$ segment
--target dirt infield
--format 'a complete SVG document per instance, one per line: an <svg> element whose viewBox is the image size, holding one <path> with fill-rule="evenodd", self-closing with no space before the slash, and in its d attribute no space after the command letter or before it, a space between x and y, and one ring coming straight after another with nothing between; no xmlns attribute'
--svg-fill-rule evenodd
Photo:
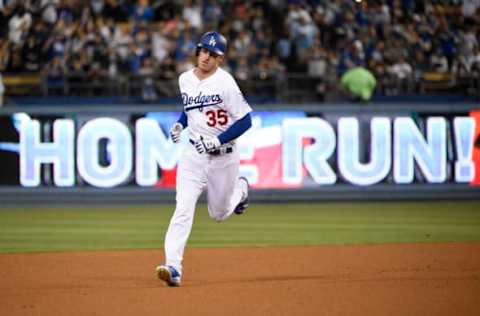
<svg viewBox="0 0 480 316"><path fill-rule="evenodd" d="M441 244L396 244L390 245L244 248L187 249L183 287L169 288L155 278L154 267L164 259L161 250L23 254L0 254L0 315L229 315L450 315L480 315L480 242Z"/></svg>

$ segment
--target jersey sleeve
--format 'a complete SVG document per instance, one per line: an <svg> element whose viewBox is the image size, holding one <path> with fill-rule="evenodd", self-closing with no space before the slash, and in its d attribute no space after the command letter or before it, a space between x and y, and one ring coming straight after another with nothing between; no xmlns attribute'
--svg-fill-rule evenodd
<svg viewBox="0 0 480 316"><path fill-rule="evenodd" d="M241 91L233 77L229 76L228 84L224 92L225 108L230 114L234 120L238 120L244 117L248 113L252 112L252 109L244 97Z"/></svg>

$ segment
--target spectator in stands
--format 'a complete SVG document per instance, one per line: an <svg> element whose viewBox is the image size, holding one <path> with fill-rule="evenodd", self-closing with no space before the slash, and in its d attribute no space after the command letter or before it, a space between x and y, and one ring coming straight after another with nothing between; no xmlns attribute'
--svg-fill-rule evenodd
<svg viewBox="0 0 480 316"><path fill-rule="evenodd" d="M47 65L44 70L47 80L47 84L48 94L58 95L62 95L64 90L65 82L65 75L66 71L65 66L61 57L56 55Z"/></svg>
<svg viewBox="0 0 480 316"><path fill-rule="evenodd" d="M43 0L41 1L40 2L40 6L39 10L41 15L41 21L48 24L52 26L57 22L58 16L57 8L59 4L60 0Z"/></svg>
<svg viewBox="0 0 480 316"><path fill-rule="evenodd" d="M104 5L104 1L102 0L90 0L90 7L94 16L100 16L103 10Z"/></svg>
<svg viewBox="0 0 480 316"><path fill-rule="evenodd" d="M363 66L366 64L365 60L365 56L362 43L358 40L354 41L346 44L346 49L342 50L340 54L340 58L337 67L337 72L339 76L343 75L347 70L352 68L355 66Z"/></svg>
<svg viewBox="0 0 480 316"><path fill-rule="evenodd" d="M281 62L288 67L289 64L292 57L292 43L290 38L289 29L284 27L277 42L276 43L276 50L275 52L279 58L280 62Z"/></svg>
<svg viewBox="0 0 480 316"><path fill-rule="evenodd" d="M448 62L447 58L443 55L441 49L436 49L430 58L430 70L439 73L447 73L449 69Z"/></svg>
<svg viewBox="0 0 480 316"><path fill-rule="evenodd" d="M45 47L47 51L48 56L48 60L50 60L55 57L60 57L58 58L63 59L66 57L67 41L71 41L68 39L61 33L63 33L61 28L59 27L55 33L49 38L45 44Z"/></svg>
<svg viewBox="0 0 480 316"><path fill-rule="evenodd" d="M371 62L380 63L384 63L384 58L385 42L381 40L376 40L378 41L373 42L367 49L365 54L368 61Z"/></svg>
<svg viewBox="0 0 480 316"><path fill-rule="evenodd" d="M310 54L308 58L308 73L309 77L313 79L314 88L319 100L323 100L325 96L326 88L326 82L324 79L326 76L328 70L326 69L329 67L327 53L325 49L317 42L314 47L310 50Z"/></svg>
<svg viewBox="0 0 480 316"><path fill-rule="evenodd" d="M151 56L151 33L147 27L143 26L136 28L136 32L134 34L133 41L135 48L134 55L138 57L139 62L138 67L135 67L136 71L132 71L132 73L136 73L140 67L143 60L147 57Z"/></svg>
<svg viewBox="0 0 480 316"><path fill-rule="evenodd" d="M10 62L10 42L5 38L1 38L0 36L0 71L4 71L8 70L8 66Z"/></svg>
<svg viewBox="0 0 480 316"><path fill-rule="evenodd" d="M412 82L413 76L413 71L412 67L406 60L404 56L400 56L399 60L390 67L389 72L393 75L394 81L394 87L397 91L396 90L395 94L402 93L408 93L412 91L410 86Z"/></svg>
<svg viewBox="0 0 480 316"><path fill-rule="evenodd" d="M9 39L15 46L21 47L32 23L32 15L28 12L23 4L17 4L13 14L8 23L9 29Z"/></svg>
<svg viewBox="0 0 480 316"><path fill-rule="evenodd" d="M369 101L375 89L376 85L376 80L372 73L367 69L363 67L354 67L349 70L342 76L341 80L341 84L344 89L349 97L350 101L357 102L364 102Z"/></svg>
<svg viewBox="0 0 480 316"><path fill-rule="evenodd" d="M137 2L134 6L133 13L134 20L138 22L149 22L153 21L154 16L154 12L151 6L150 5L148 0L137 0Z"/></svg>
<svg viewBox="0 0 480 316"><path fill-rule="evenodd" d="M183 9L182 16L184 20L188 20L194 34L199 34L202 30L203 26L202 13L202 9L198 1L192 0L187 0L184 4Z"/></svg>
<svg viewBox="0 0 480 316"><path fill-rule="evenodd" d="M453 73L458 77L468 77L470 74L470 66L467 60L464 56L457 56L457 57L454 61L452 69Z"/></svg>
<svg viewBox="0 0 480 316"><path fill-rule="evenodd" d="M480 70L480 47L477 46L474 52L471 57L467 59L468 64L471 71L478 70L476 71Z"/></svg>
<svg viewBox="0 0 480 316"><path fill-rule="evenodd" d="M157 86L157 90L164 96L171 97L177 94L177 71L176 64L173 58L170 55L164 58L157 68L160 80Z"/></svg>
<svg viewBox="0 0 480 316"><path fill-rule="evenodd" d="M175 58L178 64L177 72L181 73L190 69L194 67L191 58L191 53L195 51L196 43L192 37L189 29L185 29L178 37L176 43Z"/></svg>
<svg viewBox="0 0 480 316"><path fill-rule="evenodd" d="M423 50L419 48L415 49L414 47L413 51L413 55L410 59L412 63L413 67L413 74L415 83L419 83L422 77L423 73L430 71L430 63Z"/></svg>
<svg viewBox="0 0 480 316"><path fill-rule="evenodd" d="M475 16L478 11L478 10L480 7L480 1L476 0L471 0L467 1L462 1L462 12L465 18L471 19L475 19Z"/></svg>
<svg viewBox="0 0 480 316"><path fill-rule="evenodd" d="M444 23L438 32L439 34L440 47L442 54L447 59L448 71L452 68L454 58L457 52L456 39L453 32L448 26L445 21Z"/></svg>
<svg viewBox="0 0 480 316"><path fill-rule="evenodd" d="M260 32L265 32L268 28L265 16L264 8L262 6L258 5L254 6L250 9L251 13L251 20L250 24L255 33L257 34Z"/></svg>
<svg viewBox="0 0 480 316"><path fill-rule="evenodd" d="M283 80L284 73L285 69L279 62L277 57L273 56L262 56L259 62L257 67L251 73L251 78L254 78L260 82L257 88L257 94L266 97L271 96L275 93L277 84L279 80Z"/></svg>
<svg viewBox="0 0 480 316"><path fill-rule="evenodd" d="M24 63L22 59L22 54L21 47L17 46L12 46L14 47L10 47L11 49L8 60L7 71L7 72L16 73L22 73L24 70Z"/></svg>
<svg viewBox="0 0 480 316"><path fill-rule="evenodd" d="M311 78L324 78L328 64L327 52L321 45L320 43L316 43L314 47L310 51L308 59L308 73Z"/></svg>
<svg viewBox="0 0 480 316"><path fill-rule="evenodd" d="M250 76L251 68L248 64L248 58L244 56L238 59L238 61L234 75L238 82L241 87L245 87L243 86L250 80Z"/></svg>
<svg viewBox="0 0 480 316"><path fill-rule="evenodd" d="M154 30L152 36L152 51L151 53L154 58L155 64L161 64L165 58L167 58L175 47L173 43L170 40L167 32L163 26L165 22L160 22L159 27Z"/></svg>
<svg viewBox="0 0 480 316"><path fill-rule="evenodd" d="M69 56L67 66L68 78L68 82L70 89L68 93L72 95L79 95L86 94L86 90L83 86L88 84L87 80L86 75L89 69L89 64L87 55L84 49L83 50Z"/></svg>
<svg viewBox="0 0 480 316"><path fill-rule="evenodd" d="M37 73L41 71L42 59L41 50L42 52L42 43L33 35L29 35L26 40L22 48L22 58L24 62L24 71L29 72L37 72Z"/></svg>
<svg viewBox="0 0 480 316"><path fill-rule="evenodd" d="M139 71L139 75L141 76L142 84L142 99L145 101L154 101L158 99L158 96L155 88L154 81L154 71L152 59L148 57L142 60L142 65Z"/></svg>
<svg viewBox="0 0 480 316"><path fill-rule="evenodd" d="M8 36L9 28L8 23L9 21L9 17L13 8L6 3L2 0L0 0L0 38L5 38Z"/></svg>
<svg viewBox="0 0 480 316"><path fill-rule="evenodd" d="M205 0L203 5L204 5L202 14L204 23L205 23L205 29L218 29L218 28L222 14L222 8L219 2L220 1L212 0Z"/></svg>
<svg viewBox="0 0 480 316"><path fill-rule="evenodd" d="M235 52L235 56L240 57L248 57L251 46L253 41L252 40L252 36L251 32L244 29L243 29L239 31L238 35L233 41L232 48Z"/></svg>
<svg viewBox="0 0 480 316"><path fill-rule="evenodd" d="M471 75L474 92L473 92L476 96L480 98L480 48L477 48L475 54L472 59L470 65L470 73Z"/></svg>
<svg viewBox="0 0 480 316"><path fill-rule="evenodd" d="M106 80L108 77L108 71L102 67L101 62L93 60L91 65L86 75L86 79L89 84L91 88L89 91L90 95L99 96L104 94L106 89L105 83L107 82Z"/></svg>
<svg viewBox="0 0 480 316"><path fill-rule="evenodd" d="M289 5L287 16L287 25L292 38L292 42L295 47L298 60L302 63L306 63L308 51L313 45L313 44L318 32L317 26L313 22L313 20L309 12L306 7L294 2Z"/></svg>
<svg viewBox="0 0 480 316"><path fill-rule="evenodd" d="M297 56L300 61L306 61L308 54L309 49L313 46L314 41L319 31L309 15L300 15L298 22L294 24L292 31L293 39L296 46L297 52Z"/></svg>
<svg viewBox="0 0 480 316"><path fill-rule="evenodd" d="M96 27L97 31L101 36L104 42L108 44L112 42L114 33L116 28L114 20L111 18L104 18L100 16L96 18Z"/></svg>
<svg viewBox="0 0 480 316"><path fill-rule="evenodd" d="M129 54L130 56L130 46L133 41L133 39L130 33L130 25L126 23L118 25L117 26L114 33L113 40L110 44L111 49L114 51L117 59L117 64L119 68L119 72L125 75L130 73Z"/></svg>

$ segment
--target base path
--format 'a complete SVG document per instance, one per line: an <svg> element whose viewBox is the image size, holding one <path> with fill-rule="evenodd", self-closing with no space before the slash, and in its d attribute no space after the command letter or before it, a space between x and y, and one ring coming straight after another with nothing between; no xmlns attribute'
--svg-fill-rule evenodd
<svg viewBox="0 0 480 316"><path fill-rule="evenodd" d="M187 249L183 282L180 288L169 288L154 276L155 266L163 261L163 251L149 250L20 254L0 254L0 315L163 315L228 315L390 315L480 315L480 242L439 244L394 244L384 245L244 248Z"/></svg>

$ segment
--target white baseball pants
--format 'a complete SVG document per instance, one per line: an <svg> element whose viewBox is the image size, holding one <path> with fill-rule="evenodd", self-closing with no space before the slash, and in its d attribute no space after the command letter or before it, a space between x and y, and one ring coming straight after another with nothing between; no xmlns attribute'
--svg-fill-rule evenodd
<svg viewBox="0 0 480 316"><path fill-rule="evenodd" d="M176 207L165 236L165 247L166 264L175 267L180 274L182 273L182 263L185 247L191 231L192 227L197 200L205 188L207 189L208 210L210 217L220 222L228 218L245 194L245 189L238 180L239 161L239 154L235 146L232 153L216 156L198 153L193 146L186 146L178 165L176 181Z"/></svg>

